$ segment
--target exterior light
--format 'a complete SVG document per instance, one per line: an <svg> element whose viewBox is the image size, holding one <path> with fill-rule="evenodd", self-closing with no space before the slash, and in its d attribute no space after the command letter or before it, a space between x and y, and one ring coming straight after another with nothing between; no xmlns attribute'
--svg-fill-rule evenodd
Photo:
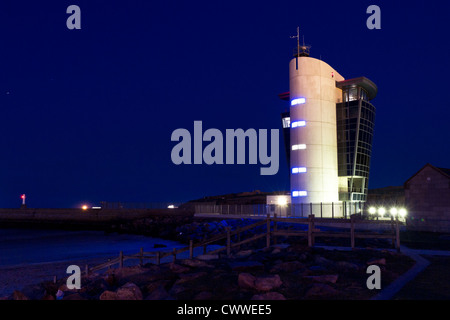
<svg viewBox="0 0 450 320"><path fill-rule="evenodd" d="M390 214L393 216L395 216L398 212L397 208L391 208L390 210Z"/></svg>
<svg viewBox="0 0 450 320"><path fill-rule="evenodd" d="M172 204L170 205L168 205L169 210L170 209L174 209L176 207Z"/></svg>
<svg viewBox="0 0 450 320"><path fill-rule="evenodd" d="M304 104L306 103L306 99L304 98L296 98L298 99L293 99L291 102L291 106L295 106L300 104Z"/></svg>
<svg viewBox="0 0 450 320"><path fill-rule="evenodd" d="M306 167L294 167L296 168L292 168L292 174L304 173L308 172L307 171Z"/></svg>
<svg viewBox="0 0 450 320"><path fill-rule="evenodd" d="M83 205L82 208L82 210L87 210L88 208L88 206L87 205Z"/></svg>
<svg viewBox="0 0 450 320"><path fill-rule="evenodd" d="M402 207L399 211L399 214L402 218L406 216L407 214L407 210L403 208Z"/></svg>
<svg viewBox="0 0 450 320"><path fill-rule="evenodd" d="M304 144L300 144L298 145L293 145L292 148L293 151L298 150L302 150L306 149L306 145Z"/></svg>
<svg viewBox="0 0 450 320"><path fill-rule="evenodd" d="M287 204L287 200L285 196L279 196L277 199L277 204L280 206L286 206Z"/></svg>
<svg viewBox="0 0 450 320"><path fill-rule="evenodd" d="M377 211L375 207L370 207L369 209L369 213L372 214L376 214Z"/></svg>
<svg viewBox="0 0 450 320"><path fill-rule="evenodd" d="M307 196L307 191L293 191L292 193L292 197L303 197Z"/></svg>
<svg viewBox="0 0 450 320"><path fill-rule="evenodd" d="M385 208L381 207L378 209L378 213L381 215L384 215L386 212Z"/></svg>
<svg viewBox="0 0 450 320"><path fill-rule="evenodd" d="M302 120L298 121L296 121L291 123L291 127L293 128L302 127L306 126L306 121Z"/></svg>

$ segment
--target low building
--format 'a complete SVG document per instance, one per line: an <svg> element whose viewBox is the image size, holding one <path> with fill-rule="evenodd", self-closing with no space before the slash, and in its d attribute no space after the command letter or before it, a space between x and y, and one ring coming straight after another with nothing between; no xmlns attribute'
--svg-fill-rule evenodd
<svg viewBox="0 0 450 320"><path fill-rule="evenodd" d="M437 168L430 164L427 164L404 183L405 195L405 203L408 210L408 216L407 223L408 229L437 232L450 232L450 169L442 168Z"/></svg>

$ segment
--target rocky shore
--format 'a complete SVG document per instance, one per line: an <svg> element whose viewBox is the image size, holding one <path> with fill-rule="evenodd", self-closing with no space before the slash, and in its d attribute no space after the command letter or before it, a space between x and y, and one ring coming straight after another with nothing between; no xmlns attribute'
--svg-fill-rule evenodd
<svg viewBox="0 0 450 320"><path fill-rule="evenodd" d="M190 260L179 260L159 265L151 264L112 269L82 278L82 288L78 290L69 290L66 286L64 278L56 282L47 282L27 287L20 291L16 291L6 299L15 300L56 300L221 300L275 300L332 299L346 300L351 299L367 299L376 294L378 290L370 290L366 287L367 275L366 270L368 265L378 265L381 269L382 288L408 270L414 263L409 257L388 250L368 248L349 251L341 251L307 247L302 239L290 240L283 243L266 248L261 242L243 246L229 258L221 255L203 255Z"/></svg>

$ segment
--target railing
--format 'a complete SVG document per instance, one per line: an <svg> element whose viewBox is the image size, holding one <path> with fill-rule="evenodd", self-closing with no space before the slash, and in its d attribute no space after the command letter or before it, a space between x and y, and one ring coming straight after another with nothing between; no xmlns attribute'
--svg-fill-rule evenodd
<svg viewBox="0 0 450 320"><path fill-rule="evenodd" d="M345 238L349 239L351 248L355 249L355 240L359 238L392 239L392 245L400 252L400 235L399 231L400 223L398 219L389 221L374 221L360 220L354 215L349 219L340 219L318 218L311 214L308 218L292 218L288 220L278 217L275 213L274 218L267 214L266 218L250 225L239 228L232 231L228 226L225 233L196 243L192 240L189 241L189 246L181 248L175 248L171 251L163 252L159 251L151 252L144 252L143 247L137 254L126 255L121 251L118 258L111 260L99 265L90 268L86 265L85 273L87 274L117 265L122 268L125 260L135 259L140 260L139 264L143 265L144 260L154 260L154 264L160 265L161 259L172 256L172 261L175 262L178 254L189 251L189 259L194 259L194 248L203 247L203 254L207 254L207 246L225 240L226 244L223 247L210 251L209 254L216 254L226 250L226 256L230 258L232 249L237 248L243 245L266 237L266 247L270 247L271 243L277 244L277 236L289 237L294 236L307 238L308 246L313 247L315 244L315 239L319 237ZM391 233L358 232L357 224L362 224L383 225L390 224ZM278 223L300 224L307 225L307 230L290 230L278 229ZM337 228L342 227L346 224L349 224L349 231L323 231L315 227L323 224L328 226L331 224ZM265 232L261 232L241 241L241 233L266 225ZM234 236L236 241L231 241Z"/></svg>
<svg viewBox="0 0 450 320"><path fill-rule="evenodd" d="M202 214L236 215L251 216L265 216L268 214L272 215L276 214L280 217L302 217L306 218L311 215L323 218L347 218L354 214L361 214L364 210L364 202L332 202L330 203L307 203L280 205L276 204L256 204L252 205L230 204L217 205L211 204L201 204L195 205L195 213Z"/></svg>

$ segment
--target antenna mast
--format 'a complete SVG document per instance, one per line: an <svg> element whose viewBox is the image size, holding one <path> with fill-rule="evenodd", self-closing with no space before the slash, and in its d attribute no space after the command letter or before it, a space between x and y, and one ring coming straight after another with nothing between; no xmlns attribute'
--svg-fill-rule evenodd
<svg viewBox="0 0 450 320"><path fill-rule="evenodd" d="M304 56L309 57L309 53L311 46L307 45L305 45L304 38L304 34L303 37L303 44L304 45L300 46L300 36L299 27L297 27L297 34L298 35L289 37L292 39L296 38L297 40L297 48L296 53L294 50L294 55L295 57L299 57Z"/></svg>

